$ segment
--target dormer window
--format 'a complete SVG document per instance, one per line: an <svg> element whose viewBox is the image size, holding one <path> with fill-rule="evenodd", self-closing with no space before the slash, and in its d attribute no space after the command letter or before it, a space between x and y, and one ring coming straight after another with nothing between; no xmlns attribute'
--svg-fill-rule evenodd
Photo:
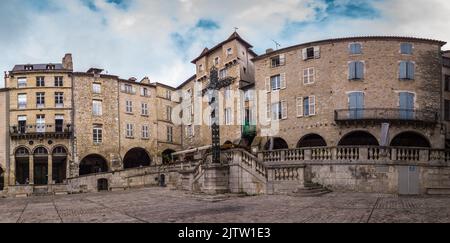
<svg viewBox="0 0 450 243"><path fill-rule="evenodd" d="M32 71L33 70L33 66L31 65L27 65L23 68L27 71Z"/></svg>
<svg viewBox="0 0 450 243"><path fill-rule="evenodd" d="M271 58L271 67L276 67L285 65L285 56L286 55L282 54Z"/></svg>
<svg viewBox="0 0 450 243"><path fill-rule="evenodd" d="M233 49L232 48L228 48L226 54L227 52L227 56L231 56L233 53Z"/></svg>
<svg viewBox="0 0 450 243"><path fill-rule="evenodd" d="M49 64L51 65L47 65L46 69L49 70L55 70L55 65Z"/></svg>
<svg viewBox="0 0 450 243"><path fill-rule="evenodd" d="M214 59L214 65L217 66L219 65L220 59L221 58L217 57Z"/></svg>
<svg viewBox="0 0 450 243"><path fill-rule="evenodd" d="M201 64L198 66L199 72L203 72L204 70L203 65Z"/></svg>

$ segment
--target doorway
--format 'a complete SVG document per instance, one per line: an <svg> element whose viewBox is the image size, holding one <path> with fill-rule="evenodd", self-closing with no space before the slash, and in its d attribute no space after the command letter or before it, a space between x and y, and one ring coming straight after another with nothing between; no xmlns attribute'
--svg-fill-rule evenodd
<svg viewBox="0 0 450 243"><path fill-rule="evenodd" d="M416 195L420 194L419 179L419 167L415 166L399 166L398 168L399 178L398 185L399 191L399 195Z"/></svg>

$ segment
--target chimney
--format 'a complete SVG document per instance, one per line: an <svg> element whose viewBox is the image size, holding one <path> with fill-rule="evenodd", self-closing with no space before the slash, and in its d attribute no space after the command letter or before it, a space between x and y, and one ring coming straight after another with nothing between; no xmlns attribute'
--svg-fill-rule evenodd
<svg viewBox="0 0 450 243"><path fill-rule="evenodd" d="M65 55L62 61L63 68L67 70L73 70L73 65L72 54L69 53Z"/></svg>
<svg viewBox="0 0 450 243"><path fill-rule="evenodd" d="M268 49L266 50L266 54L268 54L274 51L271 47L270 49Z"/></svg>

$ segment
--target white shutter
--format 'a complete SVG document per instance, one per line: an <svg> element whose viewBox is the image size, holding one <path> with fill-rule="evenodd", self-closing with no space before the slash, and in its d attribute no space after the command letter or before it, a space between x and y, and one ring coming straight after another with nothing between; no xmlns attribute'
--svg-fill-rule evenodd
<svg viewBox="0 0 450 243"><path fill-rule="evenodd" d="M281 66L285 65L285 54L282 54L279 56L280 60L280 64Z"/></svg>
<svg viewBox="0 0 450 243"><path fill-rule="evenodd" d="M307 60L308 59L307 54L307 48L303 48L305 49L302 49L302 56L303 60Z"/></svg>
<svg viewBox="0 0 450 243"><path fill-rule="evenodd" d="M271 104L269 103L267 104L266 117L267 121L270 121L271 119Z"/></svg>
<svg viewBox="0 0 450 243"><path fill-rule="evenodd" d="M287 101L283 101L282 100L281 105L282 119L287 119L288 117L288 110Z"/></svg>
<svg viewBox="0 0 450 243"><path fill-rule="evenodd" d="M314 57L315 59L319 59L320 57L320 48L321 47L318 46L314 47Z"/></svg>
<svg viewBox="0 0 450 243"><path fill-rule="evenodd" d="M316 100L315 96L310 96L309 99L310 112L310 116L312 116L316 115Z"/></svg>
<svg viewBox="0 0 450 243"><path fill-rule="evenodd" d="M280 75L280 88L282 89L286 89L286 75L287 74L283 73L281 74Z"/></svg>
<svg viewBox="0 0 450 243"><path fill-rule="evenodd" d="M265 81L266 91L267 93L271 92L271 82L270 77L266 77Z"/></svg>
<svg viewBox="0 0 450 243"><path fill-rule="evenodd" d="M297 106L297 117L303 117L303 97L297 97L297 102L296 100Z"/></svg>

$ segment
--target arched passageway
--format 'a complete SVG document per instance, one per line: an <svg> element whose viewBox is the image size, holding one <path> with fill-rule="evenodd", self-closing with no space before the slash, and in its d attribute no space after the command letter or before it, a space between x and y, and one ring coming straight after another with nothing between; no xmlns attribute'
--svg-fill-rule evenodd
<svg viewBox="0 0 450 243"><path fill-rule="evenodd" d="M48 174L48 158L49 154L47 149L43 147L39 147L34 150L33 157L34 167L34 184L37 185L47 185L49 181Z"/></svg>
<svg viewBox="0 0 450 243"><path fill-rule="evenodd" d="M151 159L146 150L141 148L134 148L130 150L129 150L125 156L123 161L124 165L124 169L136 168L150 166L151 164Z"/></svg>
<svg viewBox="0 0 450 243"><path fill-rule="evenodd" d="M53 150L52 157L52 179L54 183L59 184L63 183L66 179L67 157L67 150L62 146L58 146Z"/></svg>
<svg viewBox="0 0 450 243"><path fill-rule="evenodd" d="M409 147L430 148L431 146L429 140L424 136L418 133L414 132L403 132L395 136L391 142L391 146L396 147Z"/></svg>
<svg viewBox="0 0 450 243"><path fill-rule="evenodd" d="M288 149L289 147L287 143L283 138L277 137L271 137L267 142L264 147L264 150L268 150L266 151L273 150Z"/></svg>
<svg viewBox="0 0 450 243"><path fill-rule="evenodd" d="M162 152L162 160L163 164L170 164L168 163L172 162L172 154L176 152L175 150L170 149L166 149L166 150Z"/></svg>
<svg viewBox="0 0 450 243"><path fill-rule="evenodd" d="M108 167L107 162L102 156L96 154L92 154L87 156L81 161L79 168L79 176L86 175L100 173L108 171Z"/></svg>
<svg viewBox="0 0 450 243"><path fill-rule="evenodd" d="M338 144L338 146L379 146L379 143L375 136L374 136L368 132L364 131L355 131L349 133L343 137L342 138Z"/></svg>
<svg viewBox="0 0 450 243"><path fill-rule="evenodd" d="M321 136L317 134L309 134L300 139L300 140L297 145L297 148L319 147L326 147L327 145L327 144L324 138Z"/></svg>
<svg viewBox="0 0 450 243"><path fill-rule="evenodd" d="M29 173L30 153L28 149L24 147L23 147L16 149L15 156L15 173L16 185L22 185L29 184L29 180L30 176Z"/></svg>

